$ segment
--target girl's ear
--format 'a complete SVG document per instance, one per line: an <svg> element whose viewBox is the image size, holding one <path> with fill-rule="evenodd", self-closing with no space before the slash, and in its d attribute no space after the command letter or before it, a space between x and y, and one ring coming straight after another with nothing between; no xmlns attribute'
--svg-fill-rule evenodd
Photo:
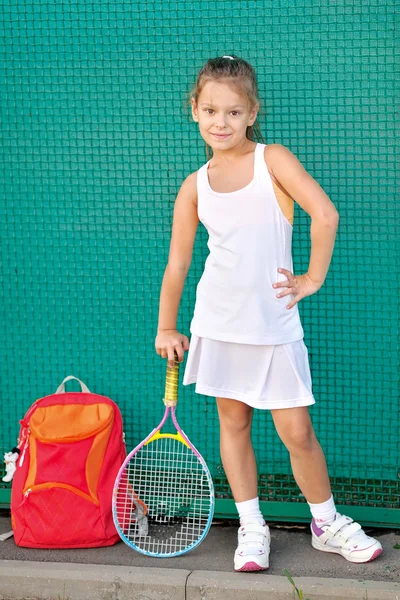
<svg viewBox="0 0 400 600"><path fill-rule="evenodd" d="M192 114L192 116L195 122L198 122L198 111L195 99L192 96L191 100Z"/></svg>
<svg viewBox="0 0 400 600"><path fill-rule="evenodd" d="M251 110L248 123L248 126L252 126L256 120L259 108L259 104L255 104L253 108Z"/></svg>

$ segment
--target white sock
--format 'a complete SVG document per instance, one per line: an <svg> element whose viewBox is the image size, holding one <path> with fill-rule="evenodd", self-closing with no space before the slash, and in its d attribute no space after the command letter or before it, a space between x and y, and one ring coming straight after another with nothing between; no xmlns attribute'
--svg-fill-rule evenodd
<svg viewBox="0 0 400 600"><path fill-rule="evenodd" d="M260 510L258 497L250 500L236 503L235 504L239 514L240 522L240 526L243 526L249 523L256 523L260 525L264 525L265 523L264 519Z"/></svg>
<svg viewBox="0 0 400 600"><path fill-rule="evenodd" d="M335 519L336 513L336 509L334 500L332 495L326 502L315 504L308 503L313 517L319 526L332 524Z"/></svg>

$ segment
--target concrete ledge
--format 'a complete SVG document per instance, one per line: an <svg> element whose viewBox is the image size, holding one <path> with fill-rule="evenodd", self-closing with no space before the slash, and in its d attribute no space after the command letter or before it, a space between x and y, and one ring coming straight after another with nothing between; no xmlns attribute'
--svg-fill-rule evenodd
<svg viewBox="0 0 400 600"><path fill-rule="evenodd" d="M264 574L211 572L207 571L195 571L188 577L186 600L294 600L293 588L286 577ZM338 579L298 577L294 579L297 587L303 591L304 598L312 600L400 600L400 583L386 582L363 581L350 579Z"/></svg>
<svg viewBox="0 0 400 600"><path fill-rule="evenodd" d="M265 573L253 574L207 571L190 571L181 569L141 567L12 561L0 561L0 600L267 600L294 600L293 589L286 577L269 575ZM365 581L350 579L338 579L298 577L294 579L297 586L309 600L391 600L400 600L400 583Z"/></svg>
<svg viewBox="0 0 400 600"><path fill-rule="evenodd" d="M180 569L145 568L119 566L29 562L23 561L0 561L0 599L24 600L28 599L37 600L185 600L185 592L186 582L190 572Z"/></svg>

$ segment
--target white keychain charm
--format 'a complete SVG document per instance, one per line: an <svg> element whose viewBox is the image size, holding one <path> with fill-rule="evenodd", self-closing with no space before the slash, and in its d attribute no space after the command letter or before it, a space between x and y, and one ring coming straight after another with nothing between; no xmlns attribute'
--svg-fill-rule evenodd
<svg viewBox="0 0 400 600"><path fill-rule="evenodd" d="M14 474L16 470L16 463L18 459L20 452L19 448L13 448L12 451L4 454L4 459L6 467L6 475L2 479L3 482L11 482L13 478Z"/></svg>

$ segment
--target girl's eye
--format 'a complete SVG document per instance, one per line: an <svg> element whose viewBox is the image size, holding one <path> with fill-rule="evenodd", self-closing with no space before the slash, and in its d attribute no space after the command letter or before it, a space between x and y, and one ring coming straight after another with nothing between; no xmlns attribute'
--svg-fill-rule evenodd
<svg viewBox="0 0 400 600"><path fill-rule="evenodd" d="M215 113L214 112L214 110L209 108L204 109L205 112L209 114ZM240 115L240 112L238 111L231 111L231 114L234 116Z"/></svg>

